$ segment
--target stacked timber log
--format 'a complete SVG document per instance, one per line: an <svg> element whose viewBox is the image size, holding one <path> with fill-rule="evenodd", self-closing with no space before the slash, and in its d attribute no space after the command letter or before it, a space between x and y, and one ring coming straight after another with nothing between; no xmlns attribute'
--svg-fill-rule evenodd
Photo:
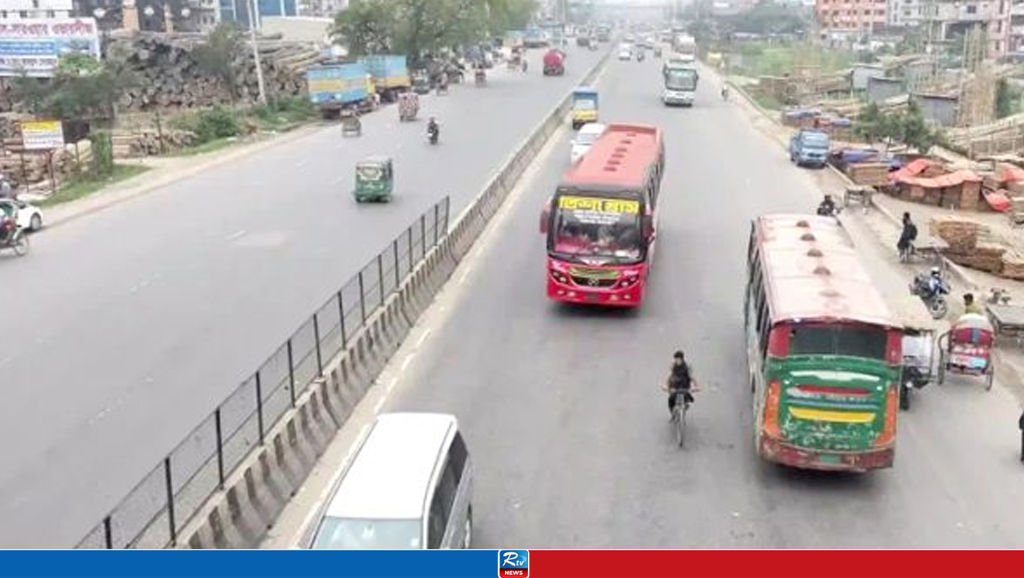
<svg viewBox="0 0 1024 578"><path fill-rule="evenodd" d="M3 151L0 155L0 172L11 181L15 187L24 189L55 178L58 183L73 175L87 170L91 162L91 144L89 140L83 140L52 151L27 151L23 149L20 138L3 139Z"/></svg>
<svg viewBox="0 0 1024 578"><path fill-rule="evenodd" d="M1024 280L1024 251L1018 248L1014 248L1005 252L1002 257L1002 276L1012 279L1019 280Z"/></svg>
<svg viewBox="0 0 1024 578"><path fill-rule="evenodd" d="M205 41L201 35L149 33L125 38L112 39L110 53L126 54L128 66L139 75L141 80L138 86L128 90L120 103L125 110L142 111L161 109L191 109L231 103L232 97L224 79L209 75L198 62L193 51ZM321 52L311 45L264 37L258 44L267 96L271 98L302 95L305 91L305 69L322 61ZM240 101L256 103L259 93L255 64L250 44L246 43L233 64L235 72L234 82Z"/></svg>
<svg viewBox="0 0 1024 578"><path fill-rule="evenodd" d="M988 234L988 228L973 220L953 215L939 215L931 218L929 225L931 234L944 240L948 244L950 252L957 253L968 253L977 247L979 240L979 236Z"/></svg>
<svg viewBox="0 0 1024 578"><path fill-rule="evenodd" d="M144 111L206 108L215 105L232 103L232 96L224 79L212 75L199 64L194 51L207 40L204 35L188 33L142 33L116 34L108 38L105 54L125 61L125 66L137 76L138 82L127 90L119 103L121 111ZM324 60L322 53L312 44L282 40L278 37L262 37L258 42L266 91L268 98L303 95L306 91L305 69ZM233 63L234 81L240 104L255 103L259 94L255 63L250 42L245 39ZM0 84L0 112L10 111L14 107L8 81Z"/></svg>
<svg viewBox="0 0 1024 578"><path fill-rule="evenodd" d="M190 131L145 129L139 132L125 133L115 133L112 137L113 154L115 158L135 158L169 153L178 151L195 143L197 139L196 134Z"/></svg>

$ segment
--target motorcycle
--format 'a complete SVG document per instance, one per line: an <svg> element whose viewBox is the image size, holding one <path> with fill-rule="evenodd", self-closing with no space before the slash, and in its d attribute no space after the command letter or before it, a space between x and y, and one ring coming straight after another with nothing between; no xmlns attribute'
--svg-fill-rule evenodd
<svg viewBox="0 0 1024 578"><path fill-rule="evenodd" d="M429 144L434 145L438 145L439 135L439 127L436 125L430 125L427 130L428 136L428 140Z"/></svg>
<svg viewBox="0 0 1024 578"><path fill-rule="evenodd" d="M838 206L834 205L829 205L825 203L821 203L817 208L816 213L819 216L834 217L838 217L842 209Z"/></svg>
<svg viewBox="0 0 1024 578"><path fill-rule="evenodd" d="M916 276L910 286L910 290L911 294L919 297L926 306L933 319L940 319L946 316L948 309L948 304L944 295L950 294L951 288L946 280L940 277L937 289L933 292L930 286L930 282L931 274L927 271Z"/></svg>
<svg viewBox="0 0 1024 578"><path fill-rule="evenodd" d="M644 52L642 51L637 53L637 62L643 62L645 57Z"/></svg>
<svg viewBox="0 0 1024 578"><path fill-rule="evenodd" d="M7 249L11 249L18 257L23 256L29 252L29 240L24 228L17 226L13 219L5 219L0 218L4 228L0 233L0 250Z"/></svg>

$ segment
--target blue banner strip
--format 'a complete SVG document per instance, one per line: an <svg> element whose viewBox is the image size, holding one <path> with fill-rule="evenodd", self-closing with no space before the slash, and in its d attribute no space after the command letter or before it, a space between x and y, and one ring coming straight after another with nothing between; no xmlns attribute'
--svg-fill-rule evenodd
<svg viewBox="0 0 1024 578"><path fill-rule="evenodd" d="M352 551L242 551L184 550L130 551L0 551L0 577L8 578L308 578L344 577L351 578L496 578L498 574L498 550Z"/></svg>

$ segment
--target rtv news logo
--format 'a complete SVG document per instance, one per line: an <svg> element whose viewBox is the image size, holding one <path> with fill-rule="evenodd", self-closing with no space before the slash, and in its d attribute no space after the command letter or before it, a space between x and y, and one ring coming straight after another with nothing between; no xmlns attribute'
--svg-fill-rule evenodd
<svg viewBox="0 0 1024 578"><path fill-rule="evenodd" d="M499 558L499 578L528 578L529 574L529 550L499 550L498 554Z"/></svg>

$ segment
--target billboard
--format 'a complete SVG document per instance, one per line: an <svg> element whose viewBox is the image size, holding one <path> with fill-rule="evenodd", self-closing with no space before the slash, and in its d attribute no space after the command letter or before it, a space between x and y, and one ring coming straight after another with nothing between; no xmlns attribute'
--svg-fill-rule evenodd
<svg viewBox="0 0 1024 578"><path fill-rule="evenodd" d="M33 77L50 77L54 75L59 57L67 54L80 53L90 54L98 59L100 55L100 47L98 29L94 18L58 18L56 19L24 19L13 21L0 21L0 77L19 76L23 74Z"/></svg>

